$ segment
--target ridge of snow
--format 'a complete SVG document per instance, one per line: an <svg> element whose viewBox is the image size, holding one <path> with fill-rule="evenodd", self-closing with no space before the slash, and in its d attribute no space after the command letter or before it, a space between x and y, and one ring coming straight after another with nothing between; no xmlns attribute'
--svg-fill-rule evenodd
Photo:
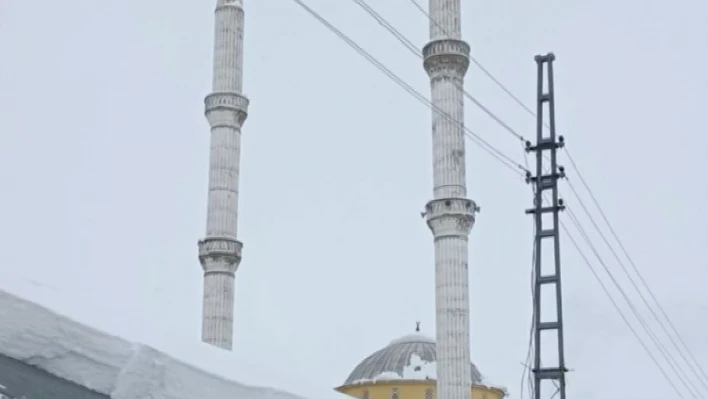
<svg viewBox="0 0 708 399"><path fill-rule="evenodd" d="M405 380L435 380L437 373L437 363L434 361L430 362L423 360L418 354L413 353L401 373L394 371L384 371L372 378L361 379L353 381L352 384L358 384L373 383L382 381Z"/></svg>
<svg viewBox="0 0 708 399"><path fill-rule="evenodd" d="M414 334L410 334L391 341L388 346L399 344L406 343L414 343L418 342L435 344L436 340L419 333Z"/></svg>
<svg viewBox="0 0 708 399"><path fill-rule="evenodd" d="M296 395L275 389L245 385L216 375L193 366L146 345L135 343L99 331L57 314L43 307L0 290L0 352L4 355L24 362L59 377L116 399L156 398L165 399L221 398L264 399L303 399Z"/></svg>

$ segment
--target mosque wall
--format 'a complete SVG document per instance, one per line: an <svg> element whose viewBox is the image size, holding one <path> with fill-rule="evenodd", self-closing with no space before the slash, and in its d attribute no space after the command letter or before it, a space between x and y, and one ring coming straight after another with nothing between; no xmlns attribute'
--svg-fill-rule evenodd
<svg viewBox="0 0 708 399"><path fill-rule="evenodd" d="M423 380L419 381L396 381L389 383L384 383L380 382L369 384L359 384L344 386L337 389L340 392L357 399L436 399L436 382L433 380ZM471 390L470 399L502 399L504 396L504 391L498 388L479 385L474 385Z"/></svg>

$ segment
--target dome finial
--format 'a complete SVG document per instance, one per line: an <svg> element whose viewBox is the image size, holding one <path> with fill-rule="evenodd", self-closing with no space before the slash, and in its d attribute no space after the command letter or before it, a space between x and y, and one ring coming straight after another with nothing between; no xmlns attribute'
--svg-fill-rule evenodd
<svg viewBox="0 0 708 399"><path fill-rule="evenodd" d="M420 332L420 323L421 323L420 321L416 321L416 327L415 331L418 332Z"/></svg>

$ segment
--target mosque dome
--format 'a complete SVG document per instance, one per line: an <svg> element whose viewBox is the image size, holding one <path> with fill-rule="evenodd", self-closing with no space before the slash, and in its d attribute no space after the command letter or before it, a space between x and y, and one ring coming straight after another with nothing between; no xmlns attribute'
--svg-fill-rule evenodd
<svg viewBox="0 0 708 399"><path fill-rule="evenodd" d="M373 353L358 364L345 381L344 385L382 381L401 380L436 380L436 345L434 340L421 334L416 333L391 341L389 345ZM471 363L472 384L481 384L482 376L475 365Z"/></svg>

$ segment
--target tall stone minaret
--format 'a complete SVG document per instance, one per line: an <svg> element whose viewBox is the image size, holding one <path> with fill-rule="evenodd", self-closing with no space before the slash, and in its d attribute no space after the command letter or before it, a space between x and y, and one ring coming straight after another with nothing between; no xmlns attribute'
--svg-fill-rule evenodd
<svg viewBox="0 0 708 399"><path fill-rule="evenodd" d="M463 82L469 63L469 45L461 40L461 21L460 0L429 0L430 28L430 42L423 48L424 66L431 80L431 98L433 105L444 114L434 111L432 117L434 197L426 206L427 223L434 235L435 261L436 311L437 378L437 393L439 399L469 399L471 383L470 336L468 270L468 237L474 223L476 204L466 197L466 172L464 130L461 124L464 120Z"/></svg>
<svg viewBox="0 0 708 399"><path fill-rule="evenodd" d="M212 93L205 98L205 114L211 129L210 159L206 237L199 242L199 259L204 271L202 338L204 342L228 350L232 350L234 302L234 277L241 260L242 243L237 240L238 192L241 128L247 116L248 99L242 95L243 47L244 14L242 0L218 0L215 13L215 25L213 83Z"/></svg>

